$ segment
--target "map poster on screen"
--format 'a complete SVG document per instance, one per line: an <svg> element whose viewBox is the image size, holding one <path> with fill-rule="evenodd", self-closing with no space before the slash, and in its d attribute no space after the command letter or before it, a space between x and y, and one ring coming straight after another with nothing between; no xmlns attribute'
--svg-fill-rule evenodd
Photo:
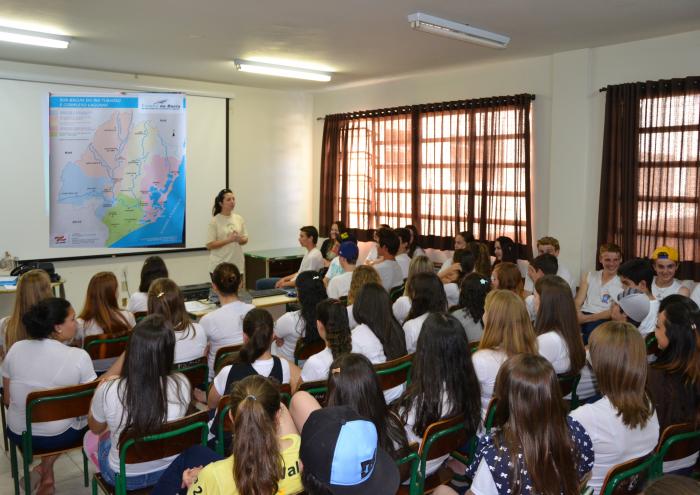
<svg viewBox="0 0 700 495"><path fill-rule="evenodd" d="M185 241L186 179L186 105L184 94L135 93L121 94L52 94L49 99L50 243L50 247L116 248L135 247L184 247Z"/></svg>

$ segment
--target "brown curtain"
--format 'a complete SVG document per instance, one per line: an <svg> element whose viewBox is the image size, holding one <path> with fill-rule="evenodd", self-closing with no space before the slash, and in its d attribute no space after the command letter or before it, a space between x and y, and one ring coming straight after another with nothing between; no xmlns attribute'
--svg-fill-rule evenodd
<svg viewBox="0 0 700 495"><path fill-rule="evenodd" d="M423 233L421 243L427 247L451 248L455 234L466 229L485 241L505 234L520 244L523 258L530 254L531 237L530 202L530 113L532 94L394 108L327 116L324 131L321 179L320 228L325 232L334 219L342 219L348 226L362 230L375 228L383 222L396 227L412 223ZM358 239L367 238L358 231Z"/></svg>
<svg viewBox="0 0 700 495"><path fill-rule="evenodd" d="M678 249L682 261L677 277L700 279L700 245L700 222L698 193L700 193L699 161L700 107L700 77L687 78L624 84L607 87L598 235L599 243L614 242L620 245L626 258L650 256L656 247L668 245Z"/></svg>

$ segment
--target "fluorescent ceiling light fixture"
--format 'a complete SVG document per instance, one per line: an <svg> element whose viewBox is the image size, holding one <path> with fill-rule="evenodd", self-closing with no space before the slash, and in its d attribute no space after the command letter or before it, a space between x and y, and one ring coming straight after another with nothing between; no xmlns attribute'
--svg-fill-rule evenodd
<svg viewBox="0 0 700 495"><path fill-rule="evenodd" d="M72 39L66 36L60 35L26 30L0 26L0 41L31 45L44 47L64 49L68 47Z"/></svg>
<svg viewBox="0 0 700 495"><path fill-rule="evenodd" d="M408 16L408 20L412 29L439 35L494 48L505 48L510 41L510 37L464 24L417 12Z"/></svg>
<svg viewBox="0 0 700 495"><path fill-rule="evenodd" d="M331 74L326 72L274 64L253 61L240 59L234 59L234 63L237 70L245 72L282 77L310 80L323 82L327 82L331 80Z"/></svg>

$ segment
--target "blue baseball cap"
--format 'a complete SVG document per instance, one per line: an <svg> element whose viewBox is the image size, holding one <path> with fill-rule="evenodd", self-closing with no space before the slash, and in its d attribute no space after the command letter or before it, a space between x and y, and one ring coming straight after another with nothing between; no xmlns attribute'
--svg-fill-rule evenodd
<svg viewBox="0 0 700 495"><path fill-rule="evenodd" d="M338 255L346 259L349 263L353 263L357 260L359 255L359 251L358 247L356 243L351 241L346 241L341 243L338 253Z"/></svg>
<svg viewBox="0 0 700 495"><path fill-rule="evenodd" d="M313 475L317 480L326 485L334 495L372 494L377 495L395 495L400 482L399 469L389 455L379 447L376 427L372 422L361 417L350 406L333 406L314 411L303 426L301 437L300 457L305 470Z"/></svg>

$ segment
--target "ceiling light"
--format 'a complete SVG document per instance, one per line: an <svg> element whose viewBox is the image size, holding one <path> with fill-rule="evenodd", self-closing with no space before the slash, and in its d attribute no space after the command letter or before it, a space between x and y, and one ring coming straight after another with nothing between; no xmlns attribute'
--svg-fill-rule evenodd
<svg viewBox="0 0 700 495"><path fill-rule="evenodd" d="M468 25L417 12L408 16L408 20L410 24L411 28L429 33L435 34L494 48L505 48L510 41L510 37L481 29Z"/></svg>
<svg viewBox="0 0 700 495"><path fill-rule="evenodd" d="M240 59L234 59L234 63L237 70L259 74L276 76L317 81L323 82L327 82L331 80L331 74L326 72L281 65L253 61Z"/></svg>
<svg viewBox="0 0 700 495"><path fill-rule="evenodd" d="M70 37L60 35L7 27L0 27L0 41L32 45L36 46L66 49L72 40Z"/></svg>

